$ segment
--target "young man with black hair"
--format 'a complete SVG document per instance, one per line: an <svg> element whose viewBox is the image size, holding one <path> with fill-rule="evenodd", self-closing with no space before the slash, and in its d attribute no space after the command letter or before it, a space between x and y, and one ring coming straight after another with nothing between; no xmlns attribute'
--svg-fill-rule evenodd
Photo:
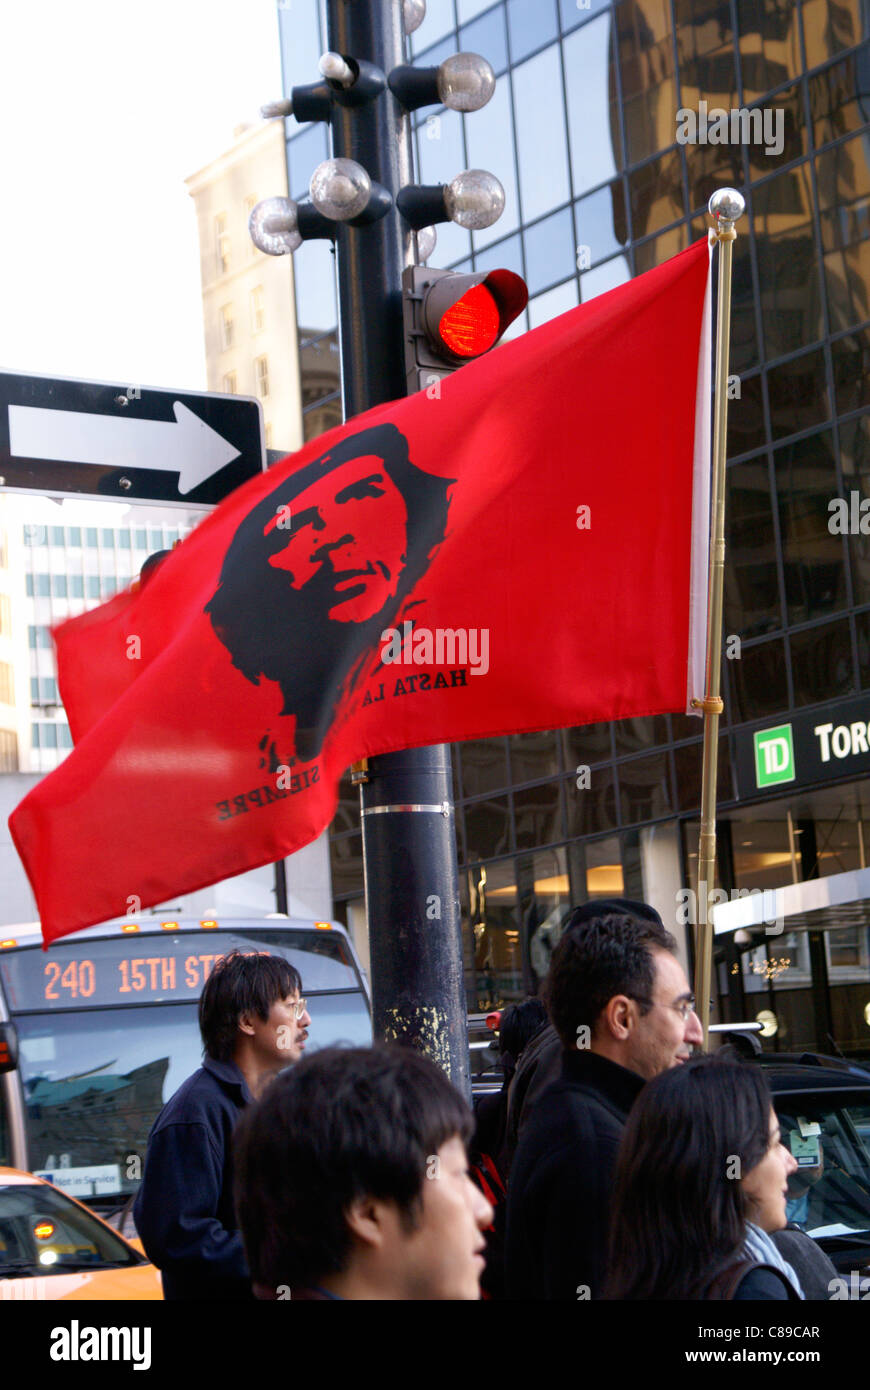
<svg viewBox="0 0 870 1390"><path fill-rule="evenodd" d="M537 1096L524 1124L509 1175L505 1259L508 1298L528 1300L574 1300L599 1297L604 1282L610 1198L617 1151L630 1108L645 1081L684 1061L704 1038L686 976L674 953L675 942L657 913L646 904L617 899L576 909L552 957L545 993L549 1015L561 1048L561 1074Z"/></svg>
<svg viewBox="0 0 870 1390"><path fill-rule="evenodd" d="M327 1048L281 1076L242 1117L234 1138L236 1206L255 1294L261 1299L324 1300L474 1300L479 1298L485 1230L493 1210L469 1176L466 1149L474 1125L469 1107L438 1067L412 1049L392 1044L370 1048Z"/></svg>
<svg viewBox="0 0 870 1390"><path fill-rule="evenodd" d="M143 1180L133 1208L135 1223L147 1255L160 1270L166 1300L252 1298L250 1280L233 1206L231 1136L239 1116L276 1074L302 1056L310 1022L297 970L281 956L232 952L216 961L199 1001L199 1022L204 1048L203 1066L182 1084L161 1111L150 1133Z"/></svg>

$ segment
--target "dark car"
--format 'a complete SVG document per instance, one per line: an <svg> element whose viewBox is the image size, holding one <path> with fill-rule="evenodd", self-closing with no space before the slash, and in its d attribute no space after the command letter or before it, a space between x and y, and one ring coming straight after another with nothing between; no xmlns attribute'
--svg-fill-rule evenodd
<svg viewBox="0 0 870 1390"><path fill-rule="evenodd" d="M770 1086L781 1129L783 1142L799 1163L788 1184L787 1216L818 1241L840 1273L870 1274L870 1070L856 1063L810 1053L794 1054L760 1054L746 1065L761 1065Z"/></svg>

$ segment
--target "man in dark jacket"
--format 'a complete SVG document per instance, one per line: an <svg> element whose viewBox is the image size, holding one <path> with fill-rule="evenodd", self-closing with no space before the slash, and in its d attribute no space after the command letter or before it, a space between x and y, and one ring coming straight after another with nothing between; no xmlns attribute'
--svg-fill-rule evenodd
<svg viewBox="0 0 870 1390"><path fill-rule="evenodd" d="M616 1155L628 1112L645 1081L683 1061L704 1038L684 971L673 953L676 943L653 908L623 899L581 907L573 914L552 959L546 990L547 1009L562 1046L561 1075L538 1096L522 1130L508 1185L506 1252L507 1297L525 1300L573 1300L599 1297L604 1282L610 1195Z"/></svg>
<svg viewBox="0 0 870 1390"><path fill-rule="evenodd" d="M203 1066L182 1085L159 1114L150 1134L143 1180L134 1207L134 1220L148 1257L161 1271L166 1300L252 1298L250 1280L234 1209L231 1137L242 1108L258 1097L272 1077L302 1055L310 1023L297 970L283 957L234 951L217 961L200 997L199 1020L205 1053Z"/></svg>

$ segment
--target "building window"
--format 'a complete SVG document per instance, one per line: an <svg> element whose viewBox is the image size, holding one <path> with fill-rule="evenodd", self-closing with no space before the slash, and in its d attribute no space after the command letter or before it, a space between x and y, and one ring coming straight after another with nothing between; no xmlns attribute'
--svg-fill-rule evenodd
<svg viewBox="0 0 870 1390"><path fill-rule="evenodd" d="M96 528L85 528L85 542L88 547L97 547L98 541Z"/></svg>
<svg viewBox="0 0 870 1390"><path fill-rule="evenodd" d="M225 394L230 394L235 395L237 392L237 374L234 372L230 372L223 375L223 385L222 389Z"/></svg>
<svg viewBox="0 0 870 1390"><path fill-rule="evenodd" d="M262 286L255 286L250 293L251 321L253 334L261 332L265 326L265 316L264 293Z"/></svg>
<svg viewBox="0 0 870 1390"><path fill-rule="evenodd" d="M121 549L131 550L131 536L129 531L120 531L118 535L118 541Z"/></svg>
<svg viewBox="0 0 870 1390"><path fill-rule="evenodd" d="M5 662L0 662L0 702L9 705L15 705L14 694L13 671L11 665Z"/></svg>
<svg viewBox="0 0 870 1390"><path fill-rule="evenodd" d="M34 524L24 524L23 531L24 544L27 546L39 546L45 544L47 536L46 528L42 526Z"/></svg>
<svg viewBox="0 0 870 1390"><path fill-rule="evenodd" d="M28 573L25 578L26 592L26 596L30 597L34 597L34 577L32 574Z"/></svg>
<svg viewBox="0 0 870 1390"><path fill-rule="evenodd" d="M86 592L88 598L100 598L100 584L99 577L94 575L88 575L86 578Z"/></svg>
<svg viewBox="0 0 870 1390"><path fill-rule="evenodd" d="M257 395L262 399L268 398L269 394L269 388L268 365L267 357L265 355L255 359L256 383Z"/></svg>
<svg viewBox="0 0 870 1390"><path fill-rule="evenodd" d="M73 598L82 598L84 595L84 584L82 575L73 575L69 577L69 595Z"/></svg>
<svg viewBox="0 0 870 1390"><path fill-rule="evenodd" d="M67 537L67 542L69 546L76 547L81 547L82 541L82 535L81 528L78 527L68 528Z"/></svg>
<svg viewBox="0 0 870 1390"><path fill-rule="evenodd" d="M31 703L35 705L59 705L59 701L57 683L55 677L31 677Z"/></svg>
<svg viewBox="0 0 870 1390"><path fill-rule="evenodd" d="M115 535L114 530L110 528L102 528L102 543L103 547L114 548Z"/></svg>
<svg viewBox="0 0 870 1390"><path fill-rule="evenodd" d="M40 573L35 576L36 594L39 597L48 597L50 594L50 575Z"/></svg>
<svg viewBox="0 0 870 1390"><path fill-rule="evenodd" d="M52 593L54 597L67 598L67 575L59 574L52 575Z"/></svg>
<svg viewBox="0 0 870 1390"><path fill-rule="evenodd" d="M18 771L19 766L17 742L16 734L10 731L0 731L0 772Z"/></svg>
<svg viewBox="0 0 870 1390"><path fill-rule="evenodd" d="M221 306L220 311L220 322L221 342L222 350L229 350L234 344L234 329L233 308L231 303Z"/></svg>
<svg viewBox="0 0 870 1390"><path fill-rule="evenodd" d="M226 227L226 214L221 214L215 217L215 237L218 274L226 273L230 265L230 242Z"/></svg>

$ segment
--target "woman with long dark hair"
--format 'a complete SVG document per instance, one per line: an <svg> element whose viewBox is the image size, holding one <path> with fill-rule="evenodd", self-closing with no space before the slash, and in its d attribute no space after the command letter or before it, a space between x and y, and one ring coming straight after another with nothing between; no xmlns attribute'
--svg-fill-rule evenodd
<svg viewBox="0 0 870 1390"><path fill-rule="evenodd" d="M803 1297L797 1278L768 1235L786 1225L786 1181L798 1164L780 1140L779 1125L765 1078L757 1066L699 1056L649 1081L633 1105L620 1146L613 1201L607 1298L624 1300L791 1299Z"/></svg>

